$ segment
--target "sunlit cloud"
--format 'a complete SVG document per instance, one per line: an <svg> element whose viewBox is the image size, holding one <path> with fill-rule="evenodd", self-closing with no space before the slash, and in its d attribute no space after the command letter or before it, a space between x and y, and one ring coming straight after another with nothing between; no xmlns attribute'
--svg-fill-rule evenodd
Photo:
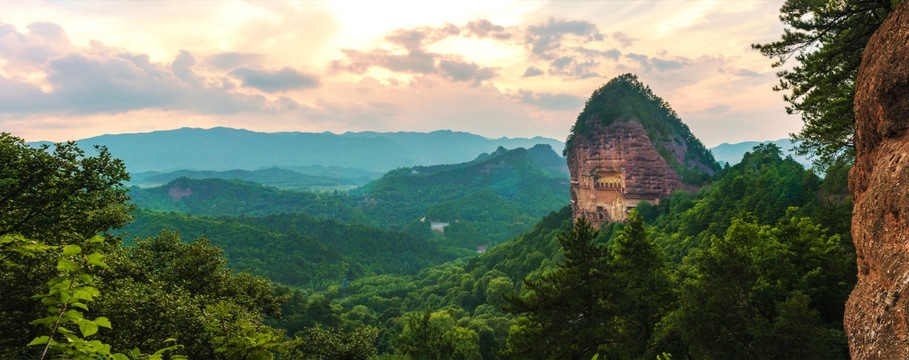
<svg viewBox="0 0 909 360"><path fill-rule="evenodd" d="M767 2L675 2L653 1L619 2L403 2L399 3L351 2L26 2L7 4L0 18L0 127L26 135L31 140L61 140L110 132L134 132L190 126L231 126L263 131L429 131L446 128L489 136L544 136L563 140L588 96L609 79L624 72L634 72L673 107L707 145L730 141L780 138L797 129L800 122L785 115L780 95L769 90L777 82L768 61L749 48L751 43L772 41L782 32L777 17L782 0Z"/></svg>

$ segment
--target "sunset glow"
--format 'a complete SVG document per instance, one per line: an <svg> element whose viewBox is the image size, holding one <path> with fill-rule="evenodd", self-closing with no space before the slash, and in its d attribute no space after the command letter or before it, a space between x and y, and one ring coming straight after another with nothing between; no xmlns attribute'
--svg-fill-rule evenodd
<svg viewBox="0 0 909 360"><path fill-rule="evenodd" d="M783 30L777 18L781 0L768 1L620 1L370 2L192 1L188 2L66 1L4 2L0 22L0 130L31 140L71 140L109 133L138 132L185 127L227 126L262 131L428 131L443 129L472 132L489 137L547 136L563 141L590 93L616 75L633 71L658 95L666 99L707 147L727 142L784 138L802 125L797 117L785 115L782 95L771 90L777 81L769 61L749 46L777 39Z"/></svg>

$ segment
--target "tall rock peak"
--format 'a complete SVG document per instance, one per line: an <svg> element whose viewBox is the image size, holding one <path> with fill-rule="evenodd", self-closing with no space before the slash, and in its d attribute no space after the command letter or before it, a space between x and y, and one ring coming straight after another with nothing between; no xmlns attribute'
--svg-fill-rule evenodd
<svg viewBox="0 0 909 360"><path fill-rule="evenodd" d="M565 153L571 177L571 198L574 218L584 217L596 225L609 221L624 221L627 211L643 201L656 204L676 189L695 189L720 169L711 154L678 117L665 101L655 95L632 74L623 74L613 79L593 93L574 125L566 143Z"/></svg>
<svg viewBox="0 0 909 360"><path fill-rule="evenodd" d="M855 359L909 359L909 90L909 1L904 0L873 35L866 46L856 81L855 92L856 138L856 159L850 174L850 187L854 200L852 235L856 250L858 270L857 283L846 304L844 322L848 338L851 357Z"/></svg>

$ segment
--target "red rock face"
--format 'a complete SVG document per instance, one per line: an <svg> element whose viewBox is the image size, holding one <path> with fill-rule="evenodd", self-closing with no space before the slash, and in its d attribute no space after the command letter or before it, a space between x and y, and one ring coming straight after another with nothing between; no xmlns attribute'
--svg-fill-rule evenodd
<svg viewBox="0 0 909 360"><path fill-rule="evenodd" d="M909 1L902 1L898 8L872 37L866 47L856 83L855 109L856 115L856 160L850 175L850 187L855 204L852 222L852 234L857 253L858 271L858 282L846 305L844 324L848 336L851 356L855 359L909 359Z"/></svg>
<svg viewBox="0 0 909 360"><path fill-rule="evenodd" d="M571 179L571 189L572 207L574 218L584 217L596 225L609 221L624 221L627 210L644 201L656 204L660 198L668 197L672 191L681 187L680 177L656 151L643 127L637 121L617 121L605 127L597 123L588 123L593 130L591 137L577 137L567 158Z"/></svg>

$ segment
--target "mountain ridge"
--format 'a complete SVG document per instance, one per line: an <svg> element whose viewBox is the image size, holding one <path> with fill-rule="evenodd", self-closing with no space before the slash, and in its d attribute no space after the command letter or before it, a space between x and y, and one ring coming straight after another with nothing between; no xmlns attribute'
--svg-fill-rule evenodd
<svg viewBox="0 0 909 360"><path fill-rule="evenodd" d="M77 144L88 153L93 153L93 145L105 145L113 156L124 161L130 172L193 170L201 171L254 170L271 167L320 166L338 166L377 172L384 172L401 167L465 162L474 159L477 154L492 151L501 145L507 148L530 147L539 143L547 144L559 152L564 145L561 141L542 137L526 138L504 138L493 139L470 133L441 130L430 132L348 132L341 134L330 133L282 132L269 133L223 127L207 128L183 128L142 133L109 134L77 140ZM49 142L30 142L30 146L38 146Z"/></svg>

